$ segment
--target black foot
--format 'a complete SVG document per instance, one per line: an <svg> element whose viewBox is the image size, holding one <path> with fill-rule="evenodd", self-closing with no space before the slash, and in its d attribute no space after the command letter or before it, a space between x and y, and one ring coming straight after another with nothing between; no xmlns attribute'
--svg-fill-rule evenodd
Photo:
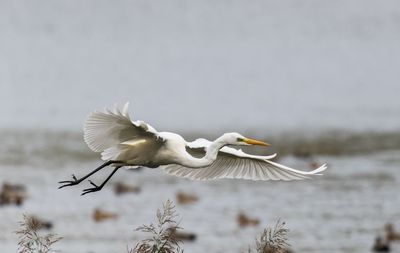
<svg viewBox="0 0 400 253"><path fill-rule="evenodd" d="M71 186L79 184L81 181L82 180L78 180L73 173L72 176L73 180L71 181L61 181L58 183L63 184L57 189L59 189L63 188L67 186Z"/></svg>
<svg viewBox="0 0 400 253"><path fill-rule="evenodd" d="M81 195L81 196L85 195L89 193L100 191L103 187L103 185L98 186L90 180L89 181L92 186L95 186L91 188L84 189L82 194Z"/></svg>

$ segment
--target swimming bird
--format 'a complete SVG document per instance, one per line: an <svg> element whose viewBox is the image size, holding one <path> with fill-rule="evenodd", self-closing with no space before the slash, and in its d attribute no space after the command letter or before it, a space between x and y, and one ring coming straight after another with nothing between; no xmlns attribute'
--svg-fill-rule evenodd
<svg viewBox="0 0 400 253"><path fill-rule="evenodd" d="M384 230L385 228L386 236L386 241L390 242L393 241L400 241L400 233L396 231L394 225L392 223L388 223L387 225L386 223Z"/></svg>
<svg viewBox="0 0 400 253"><path fill-rule="evenodd" d="M61 188L78 184L100 170L108 166L115 167L111 173L102 184L98 185L89 180L92 188L84 189L82 195L93 192L100 191L120 167L134 169L140 167L159 168L163 171L174 176L196 180L208 180L224 178L230 178L256 180L298 180L308 178L314 175L318 175L327 168L325 164L311 171L302 171L291 168L272 161L276 154L265 156L247 154L241 150L229 146L233 145L242 146L253 145L270 146L265 142L245 137L238 133L226 133L213 141L202 138L189 142L176 133L156 131L152 126L142 121L132 121L128 112L129 102L122 106L115 106L114 110L96 111L89 115L84 125L84 139L90 149L96 152L101 152L101 159L106 162L86 175L79 179L72 175L72 180L58 182Z"/></svg>
<svg viewBox="0 0 400 253"><path fill-rule="evenodd" d="M184 205L188 204L192 204L198 201L199 199L199 197L197 195L185 193L185 192L180 191L176 193L176 199L178 203Z"/></svg>
<svg viewBox="0 0 400 253"><path fill-rule="evenodd" d="M259 225L260 221L260 220L256 218L252 218L241 212L237 216L237 223L238 223L240 227L255 226Z"/></svg>

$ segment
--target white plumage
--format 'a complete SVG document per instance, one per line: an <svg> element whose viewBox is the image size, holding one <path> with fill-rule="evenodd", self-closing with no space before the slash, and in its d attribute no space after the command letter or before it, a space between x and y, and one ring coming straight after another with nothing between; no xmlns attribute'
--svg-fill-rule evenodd
<svg viewBox="0 0 400 253"><path fill-rule="evenodd" d="M295 180L304 179L314 175L318 175L327 168L325 164L314 170L307 172L293 169L270 160L277 155L261 156L248 154L239 149L227 146L230 145L254 145L269 146L267 143L247 138L237 133L225 133L214 141L203 139L198 139L192 142L187 142L178 134L167 132L158 132L150 125L142 121L132 121L128 113L128 102L123 107L116 106L112 111L107 109L102 112L96 111L90 114L84 125L84 139L90 149L96 152L101 152L101 158L107 162L91 173L79 180L74 177L74 181L62 181L63 185L59 188L77 184L104 167L111 165L117 167L101 186L93 184L95 188L87 189L84 194L99 190L109 179L117 169L123 166L133 168L140 166L155 168L159 167L165 172L172 175L197 180L209 180L223 178L229 178L259 180Z"/></svg>
<svg viewBox="0 0 400 253"><path fill-rule="evenodd" d="M274 162L269 160L276 156L276 154L268 156L259 156L247 154L240 149L239 150L229 147L223 147L218 154L217 158L214 163L201 169L188 168L181 165L173 164L161 167L168 173L180 177L189 178L193 180L207 180L223 178L230 178L256 180L282 180L286 181L307 178L311 175L315 175L323 171L327 168L325 164L317 169L307 172L296 170ZM193 142L188 142L188 147L193 148L205 149L213 143L205 139L199 139Z"/></svg>
<svg viewBox="0 0 400 253"><path fill-rule="evenodd" d="M238 178L256 180L286 180L303 179L326 170L326 164L313 171L307 172L296 170L271 161L276 155L266 156L259 156L247 154L240 150L225 146L220 146L215 161L200 167L197 159L206 156L207 150L211 150L212 142L205 139L198 139L192 142L185 142L182 137L175 134L164 132L157 132L154 128L142 121L131 121L128 111L128 102L122 107L116 106L113 111L95 112L88 117L84 127L84 138L89 147L96 152L102 152L102 160L112 160L121 161L130 165L144 166L148 164L152 167L159 165L166 172L173 175L198 180L205 180L221 178ZM236 138L247 139L240 135L233 133L227 135L235 135L232 144L247 145L247 143L237 143ZM193 164L188 164L188 159L192 160ZM226 145L231 144L227 141Z"/></svg>
<svg viewBox="0 0 400 253"><path fill-rule="evenodd" d="M154 128L142 121L131 121L128 111L129 102L122 107L115 106L113 111L107 109L103 112L96 111L90 114L84 125L84 139L90 149L96 152L102 152L101 155L103 160L114 160L123 161L127 163L132 163L132 160L148 160L152 158L148 155L154 155L162 142L158 134ZM133 164L136 165L144 165L139 161L136 162L140 164Z"/></svg>

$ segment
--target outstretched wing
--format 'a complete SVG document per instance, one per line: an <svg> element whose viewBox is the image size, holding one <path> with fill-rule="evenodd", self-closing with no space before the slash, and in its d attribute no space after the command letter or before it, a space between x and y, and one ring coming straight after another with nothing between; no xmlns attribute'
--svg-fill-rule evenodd
<svg viewBox="0 0 400 253"><path fill-rule="evenodd" d="M190 168L175 164L164 166L162 166L162 169L169 174L194 180L210 180L224 178L230 178L256 180L283 180L287 181L292 180L298 180L308 178L313 175L318 175L327 168L325 164L315 170L307 172L293 169L283 165L268 160L276 156L274 155L268 156L259 156L247 154L241 150L239 150L229 147L223 147L218 154L216 161L208 167L200 168ZM203 139L199 139L193 142L188 143L187 150L195 156L204 156L206 149L210 144L210 141Z"/></svg>
<svg viewBox="0 0 400 253"><path fill-rule="evenodd" d="M116 106L112 111L107 109L103 112L96 111L90 114L84 124L84 139L90 149L96 152L102 152L102 158L106 160L111 159L126 146L132 149L133 146L138 145L144 146L143 144L150 147L154 150L157 150L157 147L161 146L164 141L153 127L142 121L132 121L128 113L129 102L123 106Z"/></svg>

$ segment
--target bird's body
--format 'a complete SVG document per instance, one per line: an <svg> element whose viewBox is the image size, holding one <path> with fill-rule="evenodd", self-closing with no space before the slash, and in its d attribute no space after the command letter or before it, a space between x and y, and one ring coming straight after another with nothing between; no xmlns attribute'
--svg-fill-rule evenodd
<svg viewBox="0 0 400 253"><path fill-rule="evenodd" d="M271 161L269 161L277 155L261 156L246 154L242 150L233 148L227 145L256 145L269 146L267 143L244 137L237 133L225 133L214 141L203 139L198 139L192 142L188 142L178 134L167 132L158 132L150 125L142 121L132 121L128 113L128 103L121 107L115 107L113 111L107 110L90 114L84 125L84 138L90 149L96 152L101 152L101 157L106 163L90 174L82 179L78 180L74 177L74 181L62 181L63 187L80 183L84 179L106 166L111 165L117 167L106 181L110 178L117 169L124 166L129 168L146 167L154 168L159 167L168 174L198 180L206 180L222 178L237 178L257 180L288 180L303 179L326 170L326 164L310 172L299 171Z"/></svg>

